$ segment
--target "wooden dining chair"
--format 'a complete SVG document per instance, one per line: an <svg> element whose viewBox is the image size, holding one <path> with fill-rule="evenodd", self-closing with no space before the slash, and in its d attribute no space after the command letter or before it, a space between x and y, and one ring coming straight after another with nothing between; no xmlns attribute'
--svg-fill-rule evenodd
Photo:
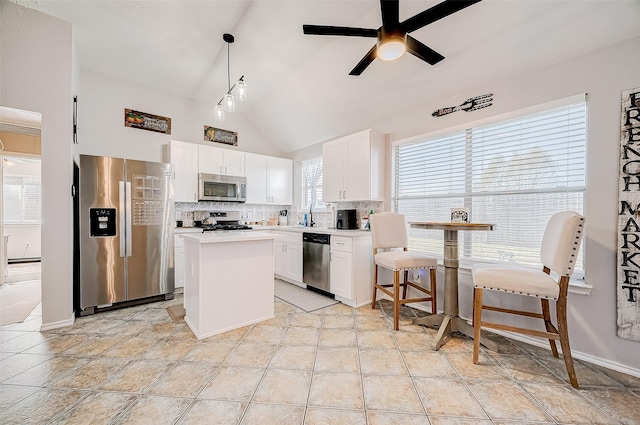
<svg viewBox="0 0 640 425"><path fill-rule="evenodd" d="M570 277L573 273L584 230L585 217L572 211L565 211L554 214L548 221L543 238L540 253L541 262L543 266L541 271L509 264L499 264L474 267L472 273L474 288L473 316L474 338L473 363L478 363L481 328L489 328L519 333L548 339L554 357L559 358L555 341L559 339L570 383L575 388L579 387L571 355L567 324L567 296ZM483 290L499 291L541 299L541 313L483 305ZM482 310L519 315L543 320L546 331L482 321ZM555 301L557 329L551 320L549 299ZM557 281L549 273L554 271L558 276Z"/></svg>
<svg viewBox="0 0 640 425"><path fill-rule="evenodd" d="M418 253L408 251L408 246L407 226L404 215L391 212L382 212L370 215L369 220L372 236L374 262L372 308L375 309L378 288L393 299L394 311L394 329L399 330L399 314L400 306L409 303L413 303L431 301L431 309L433 314L437 314L436 281L437 260ZM429 270L429 278L430 288L428 289L409 279L409 273L413 270ZM378 282L378 267L382 267L393 271L393 284L382 284ZM407 290L409 286L414 288L429 296L416 298L407 298ZM404 288L402 298L400 296L400 287ZM400 283L400 275L403 271L403 279ZM394 288L391 292L388 288Z"/></svg>

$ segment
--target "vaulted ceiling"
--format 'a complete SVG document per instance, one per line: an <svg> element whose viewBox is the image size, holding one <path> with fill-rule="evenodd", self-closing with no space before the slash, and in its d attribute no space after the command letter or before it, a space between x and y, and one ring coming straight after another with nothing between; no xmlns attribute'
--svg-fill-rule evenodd
<svg viewBox="0 0 640 425"><path fill-rule="evenodd" d="M321 0L106 1L68 1L14 0L20 4L73 23L79 63L83 68L209 103L213 107L227 90L227 45L222 39L222 33L232 33L236 38L230 49L231 80L243 74L248 83L249 100L239 105L238 112L286 152L369 127L377 120L420 107L425 98L437 99L468 91L492 81L526 73L640 35L640 0L578 0L484 0L410 34L446 57L434 67L408 54L393 62L374 61L361 76L350 76L349 72L370 49L376 39L366 38L303 35L302 24L310 24L378 28L381 24L380 3L376 0L337 1ZM400 0L400 21L438 4L440 0Z"/></svg>

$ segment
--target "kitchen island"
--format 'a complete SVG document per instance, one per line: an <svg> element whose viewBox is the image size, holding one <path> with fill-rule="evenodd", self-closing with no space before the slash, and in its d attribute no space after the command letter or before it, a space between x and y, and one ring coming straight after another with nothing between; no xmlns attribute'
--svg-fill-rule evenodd
<svg viewBox="0 0 640 425"><path fill-rule="evenodd" d="M236 231L234 232L210 232L185 234L181 235L185 242L185 268L184 305L186 312L184 320L198 339L204 338L269 319L274 317L274 239L278 239L282 236L266 231Z"/></svg>

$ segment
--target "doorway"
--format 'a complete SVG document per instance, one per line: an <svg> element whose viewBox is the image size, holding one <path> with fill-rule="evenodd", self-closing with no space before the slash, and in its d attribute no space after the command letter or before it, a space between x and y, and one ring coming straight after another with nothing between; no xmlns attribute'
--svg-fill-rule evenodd
<svg viewBox="0 0 640 425"><path fill-rule="evenodd" d="M41 317L41 195L40 120L40 115L35 113L0 107L0 161L2 165L0 173L0 185L2 192L0 199L0 239L1 243L0 292L0 325L7 325Z"/></svg>

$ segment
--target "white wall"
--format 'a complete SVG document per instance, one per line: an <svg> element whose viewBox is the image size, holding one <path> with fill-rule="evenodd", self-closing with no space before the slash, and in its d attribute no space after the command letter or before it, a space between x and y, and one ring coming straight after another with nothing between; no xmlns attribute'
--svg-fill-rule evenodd
<svg viewBox="0 0 640 425"><path fill-rule="evenodd" d="M420 109L403 112L371 125L375 129L390 134L394 141L462 125L470 125L474 122L580 93L588 93L587 191L585 209L587 220L585 237L586 281L594 287L590 295L569 294L569 327L572 350L580 357L618 369L640 374L640 343L616 337L616 278L618 171L621 91L640 87L640 38L636 38L511 80L490 82L471 93L455 93L455 84L451 82L451 98L430 100L425 93L425 105ZM432 118L430 113L439 108L461 104L466 98L492 92L494 100L492 107L469 113L460 111L440 118ZM472 287L469 272L460 271L460 315L470 319L472 307ZM293 153L293 158L301 159L318 151L309 148ZM522 306L517 298L511 298L511 308ZM510 298L501 296L502 303Z"/></svg>
<svg viewBox="0 0 640 425"><path fill-rule="evenodd" d="M70 194L72 174L72 29L68 23L3 0L0 4L0 57L0 105L13 108L38 112L42 115L41 139L42 147L42 203L43 207L42 226L48 230L42 234L42 320L45 325L72 321L72 204Z"/></svg>
<svg viewBox="0 0 640 425"><path fill-rule="evenodd" d="M79 131L78 144L80 153L85 154L120 157L159 162L163 161L162 148L170 139L214 145L220 147L275 156L285 156L281 150L265 137L239 113L227 113L225 122L217 123L213 117L213 108L219 99L213 100L209 106L192 99L177 96L82 69L80 83L83 90L78 102ZM124 112L126 108L171 118L171 135L127 127L124 126ZM222 144L203 141L204 125L216 127L238 132L238 147L232 147Z"/></svg>

